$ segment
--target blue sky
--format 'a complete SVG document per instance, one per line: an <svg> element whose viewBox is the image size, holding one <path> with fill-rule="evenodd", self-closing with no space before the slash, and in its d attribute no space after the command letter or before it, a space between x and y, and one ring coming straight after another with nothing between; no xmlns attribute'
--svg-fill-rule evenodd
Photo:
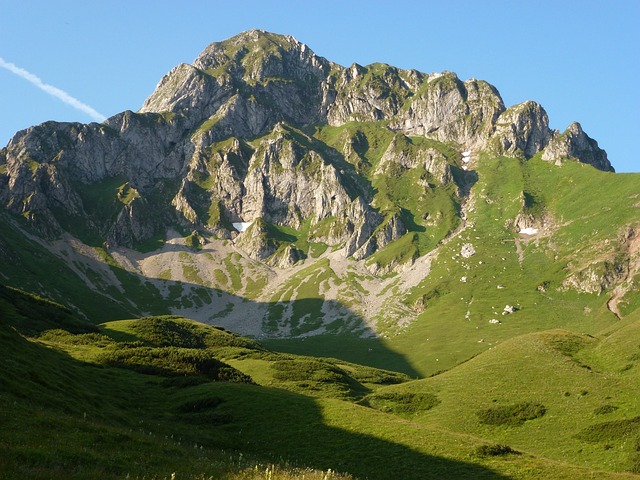
<svg viewBox="0 0 640 480"><path fill-rule="evenodd" d="M48 120L92 122L90 111L64 102L54 93L44 91L9 69L8 62L38 77L44 83L67 93L85 106L107 117L127 109L137 110L165 73L180 62L190 62L211 42L220 41L248 29L257 28L295 36L320 55L342 65L383 62L402 68L413 68L428 73L446 70L456 72L461 79L474 78L486 80L499 90L507 106L531 99L541 103L549 115L551 127L563 131L572 121L580 121L584 130L606 150L617 172L639 172L638 148L640 100L640 0L541 0L375 1L200 1L70 1L0 0L0 59L0 114L0 144L4 146L16 131Z"/></svg>

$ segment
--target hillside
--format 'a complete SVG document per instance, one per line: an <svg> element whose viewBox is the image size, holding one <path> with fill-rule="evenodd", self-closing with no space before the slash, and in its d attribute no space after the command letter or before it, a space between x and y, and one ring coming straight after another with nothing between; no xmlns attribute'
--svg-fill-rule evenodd
<svg viewBox="0 0 640 480"><path fill-rule="evenodd" d="M460 80L453 72L425 73L382 64L341 66L321 57L292 37L255 30L207 46L192 64L178 65L163 78L138 112L124 111L99 124L45 122L17 133L0 154L0 298L3 350L3 411L16 411L10 432L26 424L23 437L0 439L9 452L2 462L7 473L35 478L63 477L68 464L78 477L167 476L184 456L183 476L214 475L257 479L274 462L282 475L341 473L336 478L417 478L450 476L481 478L585 478L638 470L635 371L640 300L640 174L616 174L605 153L575 122L562 132L551 130L545 108L533 101L506 107L497 89L483 80ZM38 443L38 433L50 424L71 439L67 448ZM483 423L482 418L530 415L531 419L498 425ZM115 450L113 462L99 451L101 442ZM115 446L119 437L135 447Z"/></svg>
<svg viewBox="0 0 640 480"><path fill-rule="evenodd" d="M89 333L69 333L63 321L28 338L12 327L25 318L20 307L40 301L16 290L0 303L2 313L13 310L13 322L1 322L2 410L12 414L4 418L0 441L3 446L0 471L7 478L165 478L173 474L178 478L264 478L276 474L278 478L386 478L393 473L405 478L583 478L596 472L600 478L610 478L604 470L583 467L553 460L554 454L530 446L501 454L491 452L495 441L505 442L504 428L474 428L473 416L464 416L472 427L463 434L455 432L461 428L451 422L461 405L449 404L457 384L456 375L463 377L475 361L491 364L506 352L485 353L473 361L431 381L410 382L402 375L330 359L322 360L273 352L246 338L177 317L155 317L107 323ZM619 398L612 400L622 411L606 412L606 419L628 416L635 406ZM51 303L30 317L36 319L67 315ZM582 382L577 377L572 385L563 386L578 398L601 395L591 383L589 394L575 391ZM605 448L607 456L624 459L629 449L618 452ZM466 379L467 389L486 382L486 378ZM518 446L514 432L508 437L509 445ZM412 392L399 395L385 393L390 389ZM626 437L604 438L611 444ZM599 399L582 406L588 411ZM518 376L517 381L525 384L529 379ZM629 466L621 461L613 469ZM447 388L437 387L440 377ZM443 428L443 417L451 424ZM494 388L486 397L497 395Z"/></svg>

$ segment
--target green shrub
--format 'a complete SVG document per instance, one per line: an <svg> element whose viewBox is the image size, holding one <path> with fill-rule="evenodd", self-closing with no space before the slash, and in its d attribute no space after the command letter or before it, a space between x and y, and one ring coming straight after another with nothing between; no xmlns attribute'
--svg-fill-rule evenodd
<svg viewBox="0 0 640 480"><path fill-rule="evenodd" d="M591 443L619 440L626 438L631 438L640 439L640 416L628 419L617 420L599 423L588 427L578 433L577 438Z"/></svg>
<svg viewBox="0 0 640 480"><path fill-rule="evenodd" d="M54 329L43 332L38 338L43 341L52 342L68 345L91 345L101 347L105 347L114 343L111 338L103 334L95 333L74 334L62 329Z"/></svg>
<svg viewBox="0 0 640 480"><path fill-rule="evenodd" d="M275 371L273 377L278 380L285 381L299 381L310 380L330 382L344 380L345 372L328 362L320 360L302 358L304 359L291 359L275 361L272 367Z"/></svg>
<svg viewBox="0 0 640 480"><path fill-rule="evenodd" d="M105 365L130 369L145 374L165 376L202 376L215 381L226 381L240 383L253 383L252 379L248 376L215 358L211 352L204 350L170 347L153 348L144 346L134 347L129 346L124 348L117 348L109 352L106 352L99 357L99 362Z"/></svg>
<svg viewBox="0 0 640 480"><path fill-rule="evenodd" d="M489 457L502 456L512 454L519 455L522 453L512 449L509 445L495 444L485 444L476 448L474 452L476 456L484 458Z"/></svg>
<svg viewBox="0 0 640 480"><path fill-rule="evenodd" d="M619 408L619 407L612 405L611 405L606 404L601 406L594 409L594 414L599 415L611 413Z"/></svg>
<svg viewBox="0 0 640 480"><path fill-rule="evenodd" d="M299 358L284 356L273 362L271 367L274 371L272 376L275 381L282 382L282 387L305 393L319 394L336 398L359 398L366 393L367 389L354 379L343 369L329 361L303 357Z"/></svg>
<svg viewBox="0 0 640 480"><path fill-rule="evenodd" d="M361 404L384 412L391 413L402 416L408 416L413 415L430 410L439 404L440 400L435 395L428 393L394 392L385 392L381 393L375 393L367 396L360 402Z"/></svg>
<svg viewBox="0 0 640 480"><path fill-rule="evenodd" d="M171 346L198 349L231 346L262 350L262 346L254 341L227 331L223 328L199 324L180 317L144 317L134 322L131 327L137 337L150 346L165 347Z"/></svg>
<svg viewBox="0 0 640 480"><path fill-rule="evenodd" d="M176 409L179 413L196 413L215 409L219 405L224 402L224 399L220 397L207 397L192 401L186 402L179 405Z"/></svg>
<svg viewBox="0 0 640 480"><path fill-rule="evenodd" d="M185 321L164 317L146 317L138 320L132 324L132 329L139 338L150 345L160 347L166 347L171 346L187 348L204 348L205 346L202 333L196 330L196 326Z"/></svg>
<svg viewBox="0 0 640 480"><path fill-rule="evenodd" d="M537 403L523 402L517 404L493 407L486 409L480 410L476 413L480 422L489 425L497 425L520 426L526 421L535 419L543 416L546 412L546 406Z"/></svg>

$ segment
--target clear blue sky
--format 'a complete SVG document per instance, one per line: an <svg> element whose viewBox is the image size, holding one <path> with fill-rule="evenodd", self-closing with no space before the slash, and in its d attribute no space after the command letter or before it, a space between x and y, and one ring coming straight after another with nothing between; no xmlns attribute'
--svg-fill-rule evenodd
<svg viewBox="0 0 640 480"><path fill-rule="evenodd" d="M640 171L638 140L640 133L640 0L542 0L374 1L239 1L91 0L73 1L0 0L0 58L33 74L108 117L126 109L137 110L165 73L180 62L191 62L205 46L253 28L291 35L310 46L316 53L342 65L383 62L403 68L413 68L428 73L447 70L456 72L461 79L473 78L484 79L498 88L507 106L530 99L541 103L549 115L551 126L562 131L573 121L579 121L586 132L606 150L617 172ZM90 115L61 101L4 67L0 69L0 144L4 146L16 131L47 120L90 122Z"/></svg>

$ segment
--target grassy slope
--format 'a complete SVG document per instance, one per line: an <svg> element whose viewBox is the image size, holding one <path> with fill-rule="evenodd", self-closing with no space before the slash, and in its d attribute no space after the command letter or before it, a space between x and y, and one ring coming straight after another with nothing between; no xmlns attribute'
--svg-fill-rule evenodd
<svg viewBox="0 0 640 480"><path fill-rule="evenodd" d="M407 304L415 308L417 302L424 311L407 330L389 340L391 348L406 355L408 361L424 374L447 369L503 341L521 334L561 327L579 333L595 333L616 323L616 319L606 308L607 295L585 294L559 290L563 281L575 267L594 261L604 253L614 257L621 231L625 225L637 225L638 215L633 195L638 192L638 176L606 174L576 163L568 163L559 168L535 159L523 164L517 160L483 158L478 166L479 179L472 192L473 210L469 212L469 227L441 249L429 275L418 287L408 293ZM534 239L520 238L510 224L522 210L523 191L548 192L541 201L544 211L562 226L549 235ZM460 257L461 246L468 243L474 244L476 254L467 259ZM520 309L512 315L502 316L505 305L515 305ZM520 242L522 253L518 254L516 241ZM500 324L489 324L490 319L500 320ZM545 284L545 292L538 289Z"/></svg>
<svg viewBox="0 0 640 480"><path fill-rule="evenodd" d="M527 451L558 460L595 468L606 468L619 471L632 469L640 471L640 460L636 450L640 441L640 428L628 421L640 415L637 400L640 390L635 364L627 370L601 370L595 362L608 363L602 355L601 345L621 340L629 332L624 328L607 340L575 335L561 329L527 335L510 340L456 368L438 376L397 387L390 387L386 390L417 392L435 394L441 401L440 405L415 420L431 426L478 435L523 451ZM494 426L481 424L478 414L482 409L516 404L521 402L532 402L544 405L548 411L541 418L527 421L523 426ZM586 441L580 437L581 432L594 424L604 431L600 441ZM600 425L605 422L626 420L628 428L605 436L608 428ZM593 360L592 364L583 363L587 359Z"/></svg>
<svg viewBox="0 0 640 480"><path fill-rule="evenodd" d="M43 331L41 340L24 338L4 320L0 326L1 384L0 409L2 413L0 473L7 478L122 478L128 474L134 478L167 478L175 471L177 478L263 478L271 461L281 465L279 478L331 478L326 469L345 472L357 478L446 478L578 478L587 474L577 466L553 462L532 454L483 458L473 453L486 441L479 437L454 433L418 420L413 422L352 403L364 393L380 391L380 379L388 383L393 374L338 362L332 363L350 373L352 378L373 380L354 397L337 395L330 385L325 390L292 391L277 375L276 362L293 360L310 365L318 360L272 354L253 342L223 331L175 318L108 323L101 328L101 334L63 334L61 329ZM230 360L238 368L253 372L258 383L272 386L204 381L198 377L165 377L139 374L132 370L99 366L100 355L111 348L137 348L133 340L154 348L170 342L188 347L200 346ZM8 303L0 302L3 313Z"/></svg>

